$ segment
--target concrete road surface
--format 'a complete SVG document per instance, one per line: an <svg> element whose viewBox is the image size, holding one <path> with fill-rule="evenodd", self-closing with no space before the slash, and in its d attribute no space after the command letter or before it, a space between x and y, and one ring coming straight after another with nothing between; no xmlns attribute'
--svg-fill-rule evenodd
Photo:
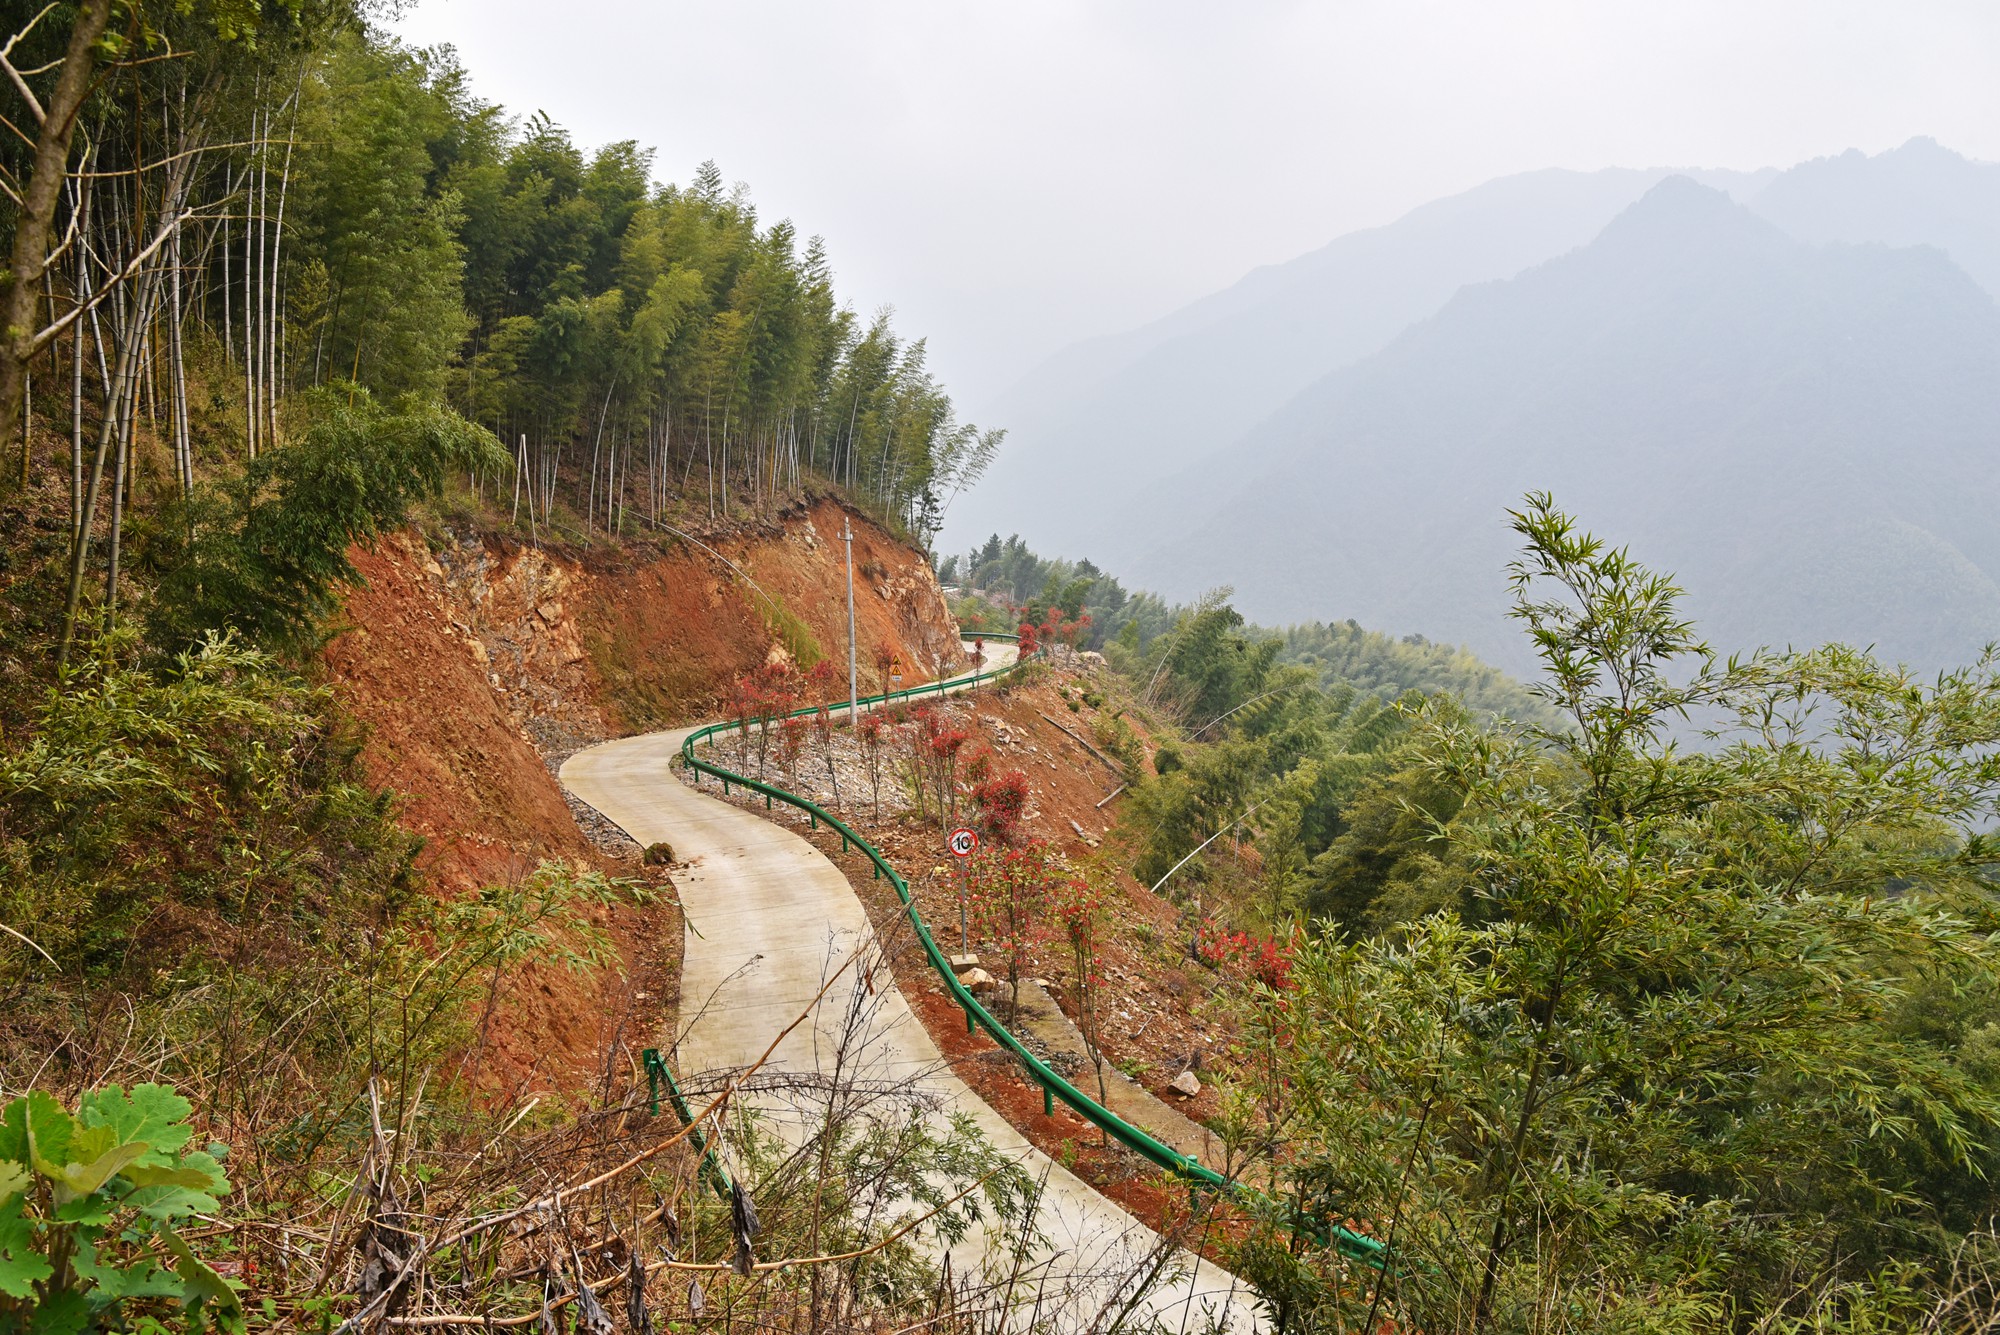
<svg viewBox="0 0 2000 1335"><path fill-rule="evenodd" d="M1059 1327L1091 1325L1099 1308L1128 1299L1130 1281L1160 1244L1157 1234L1043 1154L953 1074L884 969L868 968L883 947L843 873L799 835L684 784L668 767L691 728L611 741L576 754L560 768L562 784L644 845L666 840L689 867L674 874L688 924L683 960L679 1065L689 1089L719 1088L722 1078L753 1063L779 1031L803 1012L833 971L857 951L862 958L827 990L809 1023L794 1029L749 1087L753 1104L782 1135L805 1134L797 1076L823 1077L837 1064L843 1076L922 1096L935 1109L967 1112L990 1142L1045 1184L1039 1225L1054 1252L1047 1267L1050 1320ZM1167 1329L1194 1332L1216 1325L1248 1331L1262 1324L1240 1280L1182 1251L1140 1307ZM952 1250L955 1273L972 1273L990 1240L976 1235ZM1011 661L1012 645L987 645L992 667Z"/></svg>

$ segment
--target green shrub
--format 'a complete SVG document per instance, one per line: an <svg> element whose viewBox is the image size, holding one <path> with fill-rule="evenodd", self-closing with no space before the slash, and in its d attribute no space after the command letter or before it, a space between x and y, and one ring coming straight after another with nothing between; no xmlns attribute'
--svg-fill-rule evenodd
<svg viewBox="0 0 2000 1335"><path fill-rule="evenodd" d="M418 842L394 826L390 799L357 780L351 746L331 712L330 696L229 635L212 635L162 669L120 662L117 642L102 642L46 694L25 735L0 757L0 917L68 971L132 963L135 934L171 903L176 913L292 931L308 941L353 897L373 899L407 890ZM0 945L0 967L29 964L24 947L11 939Z"/></svg>
<svg viewBox="0 0 2000 1335"><path fill-rule="evenodd" d="M809 669L824 659L826 655L810 626L787 606L781 597L756 596L752 600L774 638L782 644L800 669Z"/></svg>
<svg viewBox="0 0 2000 1335"><path fill-rule="evenodd" d="M154 575L154 591L147 617L148 640L169 654L197 644L208 633L233 629L259 645L296 651L311 647L338 602L337 588L359 578L347 558L348 548L404 524L412 504L439 494L449 471L507 472L511 459L490 433L440 406L407 400L387 410L362 393L352 407L323 391L310 404L313 425L301 440L260 454L238 475L171 505L135 536L143 567Z"/></svg>
<svg viewBox="0 0 2000 1335"><path fill-rule="evenodd" d="M219 1210L218 1198L230 1189L219 1164L224 1146L190 1151L189 1103L164 1085L140 1084L128 1092L115 1084L84 1094L74 1115L41 1089L12 1100L0 1113L0 1327L44 1331L85 1332L173 1327L241 1329L241 1303L234 1287L198 1256L174 1225Z"/></svg>

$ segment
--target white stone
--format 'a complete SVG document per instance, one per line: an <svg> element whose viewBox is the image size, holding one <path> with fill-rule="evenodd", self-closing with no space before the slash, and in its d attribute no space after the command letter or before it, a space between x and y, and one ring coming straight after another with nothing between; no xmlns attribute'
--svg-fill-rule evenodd
<svg viewBox="0 0 2000 1335"><path fill-rule="evenodd" d="M1190 1070L1184 1070L1170 1082L1169 1089L1180 1096L1191 1098L1197 1096L1202 1092L1201 1080Z"/></svg>

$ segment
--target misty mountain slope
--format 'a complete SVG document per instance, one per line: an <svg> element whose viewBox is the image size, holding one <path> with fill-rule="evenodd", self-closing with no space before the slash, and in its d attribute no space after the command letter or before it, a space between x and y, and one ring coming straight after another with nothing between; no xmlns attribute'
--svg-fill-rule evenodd
<svg viewBox="0 0 2000 1335"><path fill-rule="evenodd" d="M1591 245L1507 281L1472 286L1376 356L1321 380L1238 445L1185 472L1150 498L1155 546L1130 566L1134 579L1173 597L1228 581L1247 615L1265 622L1339 618L1461 642L1508 669L1526 667L1527 647L1505 618L1506 509L1530 489L1547 489L1592 529L1683 577L1694 613L1719 647L1843 638L1927 665L1962 659L2000 632L2000 543L1991 520L2000 489L1991 464L2000 435L2000 307L1937 249L1805 245L1692 180L1671 177L1614 220Z"/></svg>
<svg viewBox="0 0 2000 1335"><path fill-rule="evenodd" d="M1896 246L1937 245L1989 292L2000 298L2000 164L1972 161L1927 138L1915 138L1896 149L1870 157L1856 150L1796 165L1747 196L1734 191L1752 210L1802 241L1880 242Z"/></svg>
<svg viewBox="0 0 2000 1335"><path fill-rule="evenodd" d="M1294 261L1256 270L1237 283L1136 331L1084 341L1050 359L1007 394L989 415L1009 426L1009 444L986 479L950 518L953 534L1019 530L1032 541L1117 559L1139 549L1121 513L1100 530L1102 509L1137 479L1171 472L1234 439L1327 371L1374 352L1408 325L1434 312L1462 285L1507 276L1585 243L1667 171L1612 169L1590 173L1550 170L1503 178L1414 210L1390 225L1349 234ZM1774 174L1712 174L1715 181L1748 193Z"/></svg>

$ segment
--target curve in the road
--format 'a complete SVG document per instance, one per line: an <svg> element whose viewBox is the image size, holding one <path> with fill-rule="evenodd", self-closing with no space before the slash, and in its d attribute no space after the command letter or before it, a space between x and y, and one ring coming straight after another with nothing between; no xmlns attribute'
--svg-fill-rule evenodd
<svg viewBox="0 0 2000 1335"><path fill-rule="evenodd" d="M670 772L671 761L700 729L689 728L623 739L581 751L560 767L562 783L644 846L670 841L687 869L674 877L688 922L681 990L684 1014L693 1014L679 1045L680 1069L689 1073L741 1071L820 994L830 971L854 954L874 951L875 933L844 873L799 835L683 784ZM1038 1150L954 1074L897 989L872 975L826 992L809 1023L795 1028L767 1062L751 1095L778 1128L803 1112L783 1091L786 1076L815 1077L836 1057L859 1079L917 1088L934 1107L968 1113L987 1139L1044 1184L1038 1223L1075 1303L1113 1295L1159 1248L1158 1235ZM1147 1296L1143 1305L1189 1330L1212 1321L1240 1330L1258 1324L1251 1296L1234 1276L1185 1252L1176 1258L1178 1275ZM995 675L989 672L942 684L945 691ZM954 1257L960 1274L981 1260L970 1253ZM976 1237L956 1251L984 1246Z"/></svg>

